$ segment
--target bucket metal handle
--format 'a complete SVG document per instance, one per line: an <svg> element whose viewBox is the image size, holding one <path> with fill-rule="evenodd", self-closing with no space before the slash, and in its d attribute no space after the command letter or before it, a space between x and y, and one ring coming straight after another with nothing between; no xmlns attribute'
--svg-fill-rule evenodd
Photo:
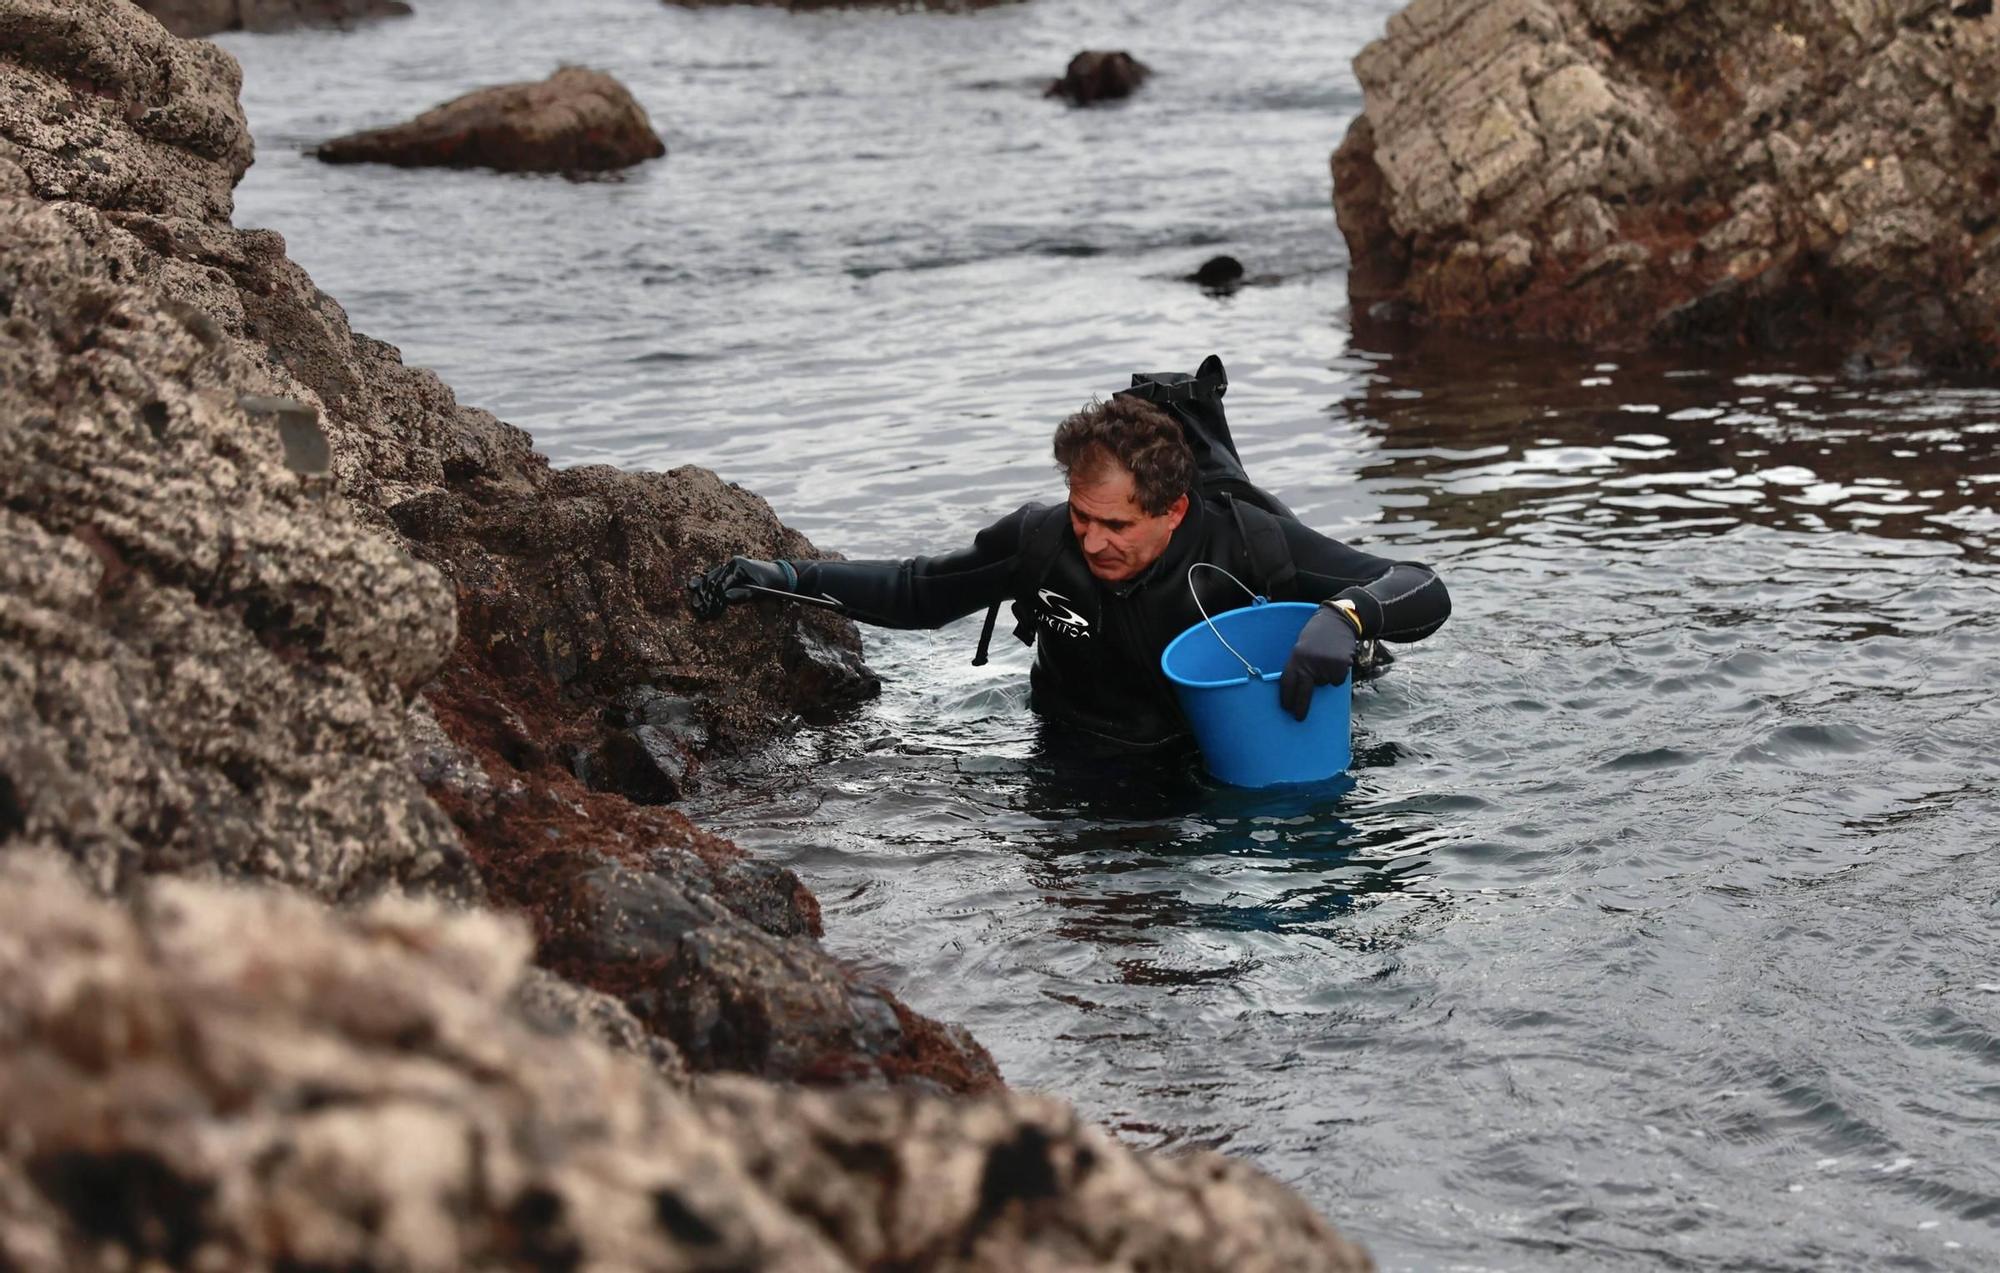
<svg viewBox="0 0 2000 1273"><path fill-rule="evenodd" d="M1264 605L1268 599L1256 593L1247 585L1223 567L1207 562L1195 562L1187 571L1187 579L1191 597L1204 622L1221 645L1244 666L1251 681L1261 680L1263 675L1260 670L1231 645L1222 635L1205 608L1194 585L1193 574L1196 569L1205 568L1213 570L1221 574L1250 596L1252 605Z"/></svg>

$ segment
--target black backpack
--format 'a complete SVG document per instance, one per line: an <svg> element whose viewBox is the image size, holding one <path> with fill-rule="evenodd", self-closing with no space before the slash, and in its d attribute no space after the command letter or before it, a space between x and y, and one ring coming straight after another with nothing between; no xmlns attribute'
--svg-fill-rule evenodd
<svg viewBox="0 0 2000 1273"><path fill-rule="evenodd" d="M1276 497L1251 482L1236 450L1221 401L1229 383L1219 355L1209 355L1193 373L1133 373L1131 387L1118 393L1134 395L1164 410L1181 424L1196 460L1195 494L1218 501L1235 517L1249 554L1253 577L1247 582L1261 594L1278 600L1288 597L1296 572L1280 521L1296 521L1295 515ZM1013 596L1020 597L1039 584L1060 551L1068 519L1052 508L1027 532L1028 542L1018 560ZM985 617L973 665L984 666L1002 601L993 603ZM1026 643L1032 643L1032 626L1024 617L1015 634Z"/></svg>
<svg viewBox="0 0 2000 1273"><path fill-rule="evenodd" d="M1181 425L1196 459L1196 491L1211 497L1227 495L1239 503L1251 505L1280 518L1296 520L1295 516L1282 502L1250 481L1234 444L1222 403L1228 384L1226 372L1218 355L1209 355L1194 373L1133 373L1131 387L1119 393L1147 401L1172 415Z"/></svg>

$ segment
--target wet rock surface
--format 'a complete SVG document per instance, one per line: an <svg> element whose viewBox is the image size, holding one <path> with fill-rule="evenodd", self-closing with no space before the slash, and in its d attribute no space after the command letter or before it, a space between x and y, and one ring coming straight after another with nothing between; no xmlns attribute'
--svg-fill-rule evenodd
<svg viewBox="0 0 2000 1273"><path fill-rule="evenodd" d="M644 685L622 694L605 715L611 729L593 750L578 749L572 754L571 769L592 790L620 792L636 802L652 804L670 803L682 797L690 779L688 757L708 745L708 733L691 701Z"/></svg>
<svg viewBox="0 0 2000 1273"><path fill-rule="evenodd" d="M227 31L275 32L300 27L347 27L364 20L406 15L413 11L403 0L136 0L140 7L153 14L175 36L200 37Z"/></svg>
<svg viewBox="0 0 2000 1273"><path fill-rule="evenodd" d="M593 1040L611 1051L630 1054L646 1062L671 1086L686 1087L689 1075L681 1052L667 1039L651 1031L619 1001L606 994L576 985L539 966L524 968L511 997L511 1008L530 1026L550 1035L576 1034Z"/></svg>
<svg viewBox="0 0 2000 1273"><path fill-rule="evenodd" d="M606 73L579 67L564 67L544 81L503 85L477 90L432 109L404 124L352 134L322 143L312 154L328 163L379 163L407 167L489 168L512 172L597 173L625 168L667 153L644 110L625 87Z"/></svg>
<svg viewBox="0 0 2000 1273"><path fill-rule="evenodd" d="M1623 343L1743 345L1765 349L1826 347L1881 365L1913 360L1986 369L2000 364L2000 171L1994 143L2000 23L1989 6L1910 1L1886 6L1698 3L1676 0L1418 0L1355 60L1367 104L1333 159L1336 211L1354 260L1349 286L1356 310L1482 334Z"/></svg>
<svg viewBox="0 0 2000 1273"><path fill-rule="evenodd" d="M937 1268L1360 1269L1366 1261L1280 1185L1210 1154L1170 1160L1136 1155L1050 1100L1010 1095L960 1102L885 1093L815 1094L735 1080L709 1080L689 1094L645 1058L606 1045L598 1030L561 1031L518 1012L530 940L513 921L394 898L340 915L293 893L153 880L124 908L91 898L52 854L0 854L0 1072L0 1262L26 1273L147 1266L202 1268Z"/></svg>
<svg viewBox="0 0 2000 1273"><path fill-rule="evenodd" d="M366 525L342 500L288 468L279 429L241 409L239 392L278 390L261 359L224 340L206 310L230 307L211 280L155 256L120 223L143 191L167 214L204 214L248 157L248 141L216 133L236 86L231 62L214 49L173 40L135 11L126 10L137 48L33 6L0 8L0 25L29 53L55 53L139 75L135 96L167 95L162 66L181 86L139 119L178 118L154 135L135 130L109 79L83 94L48 69L0 61L0 127L0 231L0 582L0 773L7 775L18 833L59 841L101 889L123 890L142 872L272 877L332 900L402 885L475 896L478 881L457 833L411 776L401 733L408 699L443 666L456 634L451 594L442 576ZM26 191L77 192L92 153L114 154L109 212L75 202L46 202ZM59 99L99 150L56 155L33 148L56 135L30 113ZM183 133L200 137L220 177L205 182L195 155L173 143Z"/></svg>
<svg viewBox="0 0 2000 1273"><path fill-rule="evenodd" d="M445 565L458 585L461 625L481 635L463 653L500 680L586 697L595 710L573 730L536 729L544 749L577 734L596 742L612 732L647 728L690 760L708 745L735 746L769 736L775 724L859 702L879 693L879 679L860 662L858 634L848 622L800 607L739 609L720 622L697 621L686 604L685 577L737 552L768 556L817 556L809 541L781 526L763 500L694 467L641 476L600 466L550 471L534 457L530 498L514 488L514 474L473 471L458 491L434 489L388 504L388 516L419 555ZM632 707L634 694L681 703L674 709Z"/></svg>
<svg viewBox="0 0 2000 1273"><path fill-rule="evenodd" d="M1129 97L1151 74L1150 68L1124 51L1083 51L1072 58L1063 76L1051 82L1044 95L1063 98L1078 106Z"/></svg>
<svg viewBox="0 0 2000 1273"><path fill-rule="evenodd" d="M983 1049L962 1030L923 1021L887 992L858 985L807 936L817 930L817 917L759 927L722 900L754 882L733 878L704 886L697 872L645 871L573 858L554 872L553 895L543 908L558 936L543 946L542 957L555 971L610 991L653 1031L671 1040L696 1070L741 1072L816 1084L912 1081L937 1090L980 1091L998 1087L1000 1075Z"/></svg>

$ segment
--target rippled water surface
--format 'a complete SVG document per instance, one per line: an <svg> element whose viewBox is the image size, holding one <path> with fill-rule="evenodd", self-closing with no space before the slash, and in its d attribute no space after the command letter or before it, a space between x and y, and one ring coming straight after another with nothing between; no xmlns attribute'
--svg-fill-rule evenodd
<svg viewBox="0 0 2000 1273"><path fill-rule="evenodd" d="M946 549L1022 499L1059 493L1044 456L1052 422L1134 370L1228 360L1231 416L1252 472L1325 531L1441 568L1457 600L1453 622L1359 694L1353 782L1276 794L1220 790L1186 770L1084 768L1039 734L1023 703L1026 650L1003 639L986 669L968 666L977 620L934 634L868 633L882 701L741 763L690 812L804 874L827 904L830 946L981 1037L1016 1084L1062 1092L1139 1143L1219 1145L1289 1180L1393 1268L1990 1268L2000 1261L1999 621L2000 391L1924 377L1850 380L1820 368L1403 345L1349 322L1325 161L1359 104L1348 65L1391 4L1034 1L966 16L671 9L645 0L420 0L418 17L350 33L231 39L261 157L239 194L238 223L272 226L356 323L536 436L558 461L706 465L756 490L821 545L865 558ZM673 154L617 183L322 167L297 152L331 133L395 120L475 85L544 75L562 60L609 68L647 103ZM1080 47L1129 47L1159 74L1131 104L1081 113L1041 99L1038 85ZM1262 277L1231 296L1208 296L1179 277L1224 250Z"/></svg>

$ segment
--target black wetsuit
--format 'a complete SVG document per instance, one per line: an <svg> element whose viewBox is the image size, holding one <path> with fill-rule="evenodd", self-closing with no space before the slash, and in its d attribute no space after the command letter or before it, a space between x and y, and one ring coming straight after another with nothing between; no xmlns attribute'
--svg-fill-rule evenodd
<svg viewBox="0 0 2000 1273"><path fill-rule="evenodd" d="M1227 501L1193 500L1161 557L1134 579L1110 585L1090 574L1063 506L1026 505L979 532L968 550L895 562L795 562L799 592L836 597L857 620L888 627L932 628L1012 599L1018 637L1037 646L1032 676L1032 706L1045 715L1126 747L1153 747L1180 739L1187 730L1159 661L1166 644L1200 617L1189 588L1190 578L1209 614L1247 604L1244 592L1215 570L1190 570L1198 561L1217 565L1276 599L1314 601L1344 596L1355 603L1365 638L1410 643L1431 634L1445 621L1451 607L1445 587L1429 567L1362 553L1287 518L1273 518L1297 574L1276 583L1261 578L1242 511Z"/></svg>

